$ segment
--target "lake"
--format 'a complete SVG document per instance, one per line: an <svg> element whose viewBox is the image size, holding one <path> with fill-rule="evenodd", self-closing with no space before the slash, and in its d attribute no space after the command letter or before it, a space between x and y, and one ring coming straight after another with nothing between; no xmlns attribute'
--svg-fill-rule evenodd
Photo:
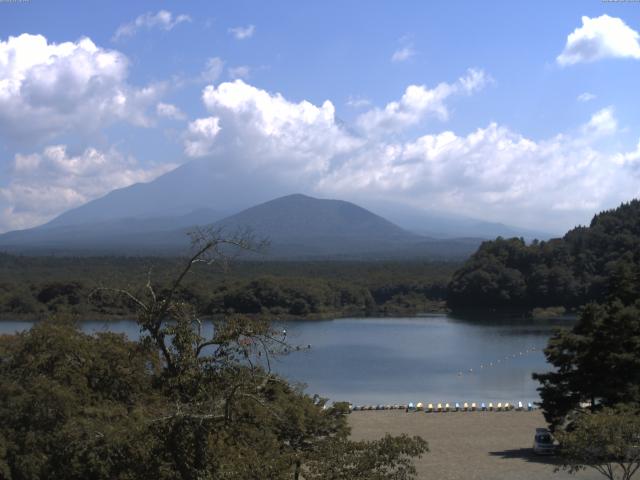
<svg viewBox="0 0 640 480"><path fill-rule="evenodd" d="M345 400L357 404L425 402L533 402L539 399L536 389L538 384L531 379L531 373L549 370L542 352L555 326L571 327L574 319L535 321L512 318L487 318L467 320L445 315L431 315L410 318L352 318L331 320L278 322L275 326L287 330L287 339L291 344L311 345L311 349L303 349L275 359L272 368L289 379L306 383L310 394L317 393L334 401ZM81 324L84 331L91 332L109 330L126 334L136 339L140 331L134 321L111 322L88 321ZM0 323L0 333L10 333L30 328L32 322L4 321Z"/></svg>

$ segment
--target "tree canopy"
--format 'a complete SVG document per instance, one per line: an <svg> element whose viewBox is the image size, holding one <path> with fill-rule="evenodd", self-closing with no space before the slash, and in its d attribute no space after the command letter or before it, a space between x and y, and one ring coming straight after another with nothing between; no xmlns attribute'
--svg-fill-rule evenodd
<svg viewBox="0 0 640 480"><path fill-rule="evenodd" d="M640 292L640 200L633 200L612 210L603 212L595 216L588 227L577 227L567 233L564 237L547 241L534 241L527 245L523 239L499 239L483 243L476 253L454 274L448 288L447 301L449 306L455 309L474 307L494 308L499 307L527 308L557 306L576 308L590 301L602 302L612 298L619 298L626 302L639 297Z"/></svg>
<svg viewBox="0 0 640 480"><path fill-rule="evenodd" d="M570 330L560 330L553 335L545 351L546 359L555 369L546 373L533 374L541 384L540 391L544 413L547 420L552 426L562 426L571 413L579 409L581 403L589 403L593 408L623 404L640 404L640 303L625 306L621 301L617 300L607 305L589 304L583 311L576 325Z"/></svg>

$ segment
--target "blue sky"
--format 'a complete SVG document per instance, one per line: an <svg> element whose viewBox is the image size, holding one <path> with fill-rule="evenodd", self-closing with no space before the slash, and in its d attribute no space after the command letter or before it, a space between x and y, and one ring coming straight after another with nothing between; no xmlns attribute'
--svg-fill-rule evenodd
<svg viewBox="0 0 640 480"><path fill-rule="evenodd" d="M640 183L640 94L637 86L640 75L640 3L588 1L488 2L285 2L31 2L0 3L0 231L37 225L64 211L130 183L149 180L193 158L211 159L212 168L228 168L235 176L251 169L284 184L287 190L370 203L385 201L557 232L586 221L596 212L637 196Z"/></svg>

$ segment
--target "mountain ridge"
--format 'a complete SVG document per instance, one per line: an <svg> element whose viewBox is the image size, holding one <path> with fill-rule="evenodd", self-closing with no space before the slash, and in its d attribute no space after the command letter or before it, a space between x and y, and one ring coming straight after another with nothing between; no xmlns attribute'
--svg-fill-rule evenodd
<svg viewBox="0 0 640 480"><path fill-rule="evenodd" d="M106 254L151 254L172 255L188 250L187 232L198 225L208 225L230 232L248 228L258 237L270 239L271 246L266 257L275 259L298 258L391 258L408 257L459 258L468 256L480 243L481 239L466 239L442 241L419 235L405 230L386 219L360 206L343 200L314 198L303 194L292 194L264 202L212 222L215 211L203 210L209 219L198 218L196 214L189 214L179 217L183 224L178 228L172 228L159 217L155 219L140 219L132 218L83 224L52 225L25 231L11 232L0 236L0 248L13 253L53 253L68 254L94 252Z"/></svg>

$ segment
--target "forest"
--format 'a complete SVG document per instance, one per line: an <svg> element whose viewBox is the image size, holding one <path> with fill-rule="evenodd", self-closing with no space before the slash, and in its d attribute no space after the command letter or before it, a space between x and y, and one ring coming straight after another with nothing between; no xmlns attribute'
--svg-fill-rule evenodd
<svg viewBox="0 0 640 480"><path fill-rule="evenodd" d="M319 318L349 316L411 314L444 310L448 281L459 264L449 262L409 261L351 262L346 261L320 262L266 262L238 260L226 268L215 268L196 264L181 288L180 295L196 307L202 315L209 316L237 313L273 318ZM68 314L81 318L103 318L132 317L136 306L122 297L114 298L106 292L114 288L142 288L150 277L165 289L181 263L180 258L142 257L31 257L0 254L0 318L44 318L53 314Z"/></svg>
<svg viewBox="0 0 640 480"><path fill-rule="evenodd" d="M640 201L633 200L614 209L595 215L589 226L580 226L571 230L561 238L544 241L534 241L529 244L518 238L507 239L501 238L483 243L478 250L453 276L447 292L447 305L454 310L462 310L470 308L526 308L561 306L570 309L575 309L591 301L601 302L616 298L626 302L636 299L640 291Z"/></svg>

